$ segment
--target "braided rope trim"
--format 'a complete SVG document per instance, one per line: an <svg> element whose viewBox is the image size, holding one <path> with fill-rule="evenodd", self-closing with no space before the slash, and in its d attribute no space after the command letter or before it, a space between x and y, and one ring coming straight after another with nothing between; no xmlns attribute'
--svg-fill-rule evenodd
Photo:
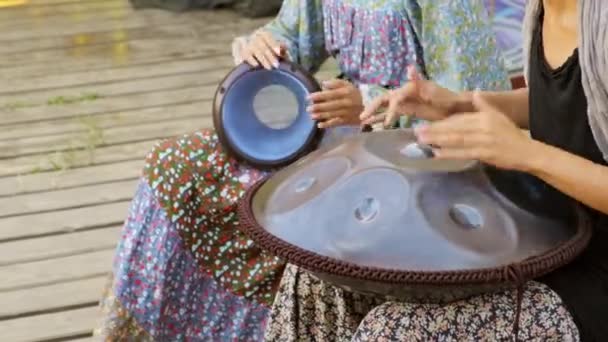
<svg viewBox="0 0 608 342"><path fill-rule="evenodd" d="M580 254L587 247L592 235L592 227L588 216L581 208L577 208L577 232L572 238L562 243L555 248L543 254L526 259L520 262L494 268L486 268L475 270L437 271L408 271L361 266L320 255L316 253L304 250L281 239L269 233L262 227L256 221L250 205L257 190L266 182L265 178L251 187L239 203L238 212L240 219L240 229L261 248L291 263L304 268L312 272L319 272L364 280L406 285L430 285L441 286L471 284L521 284L529 280L540 277L567 264Z"/></svg>

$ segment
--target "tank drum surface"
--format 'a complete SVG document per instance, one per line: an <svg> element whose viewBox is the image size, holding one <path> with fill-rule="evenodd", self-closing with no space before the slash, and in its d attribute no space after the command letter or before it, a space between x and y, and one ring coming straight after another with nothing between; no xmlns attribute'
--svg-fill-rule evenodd
<svg viewBox="0 0 608 342"><path fill-rule="evenodd" d="M248 191L240 206L242 228L260 247L310 271L320 278L351 290L411 301L442 302L512 287L562 266L579 254L589 241L591 230L582 211L577 209L576 223L568 223L535 215L519 207L496 189L486 171L486 166L474 161L447 161L433 159L416 143L412 130L392 130L357 135L316 151L296 163L277 172Z"/></svg>
<svg viewBox="0 0 608 342"><path fill-rule="evenodd" d="M307 97L310 93L318 91L320 87L313 77L294 64L283 60L277 69L269 70L255 68L243 63L230 72L218 87L214 100L213 116L215 129L225 150L239 160L263 169L271 169L289 164L314 149L321 138L321 131L317 127L315 122L306 111L308 101Z"/></svg>

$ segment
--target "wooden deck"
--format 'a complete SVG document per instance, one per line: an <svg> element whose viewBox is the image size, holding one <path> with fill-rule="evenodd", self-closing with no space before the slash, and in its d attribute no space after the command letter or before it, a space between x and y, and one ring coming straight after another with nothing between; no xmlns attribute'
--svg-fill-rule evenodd
<svg viewBox="0 0 608 342"><path fill-rule="evenodd" d="M41 341L90 340L92 330L98 319L98 301L111 265L114 249L145 155L157 140L211 125L210 104L217 83L229 70L232 64L229 44L234 36L247 33L269 19L246 20L230 12L195 12L179 15L157 10L133 11L126 0L0 0L0 336L2 341Z"/></svg>

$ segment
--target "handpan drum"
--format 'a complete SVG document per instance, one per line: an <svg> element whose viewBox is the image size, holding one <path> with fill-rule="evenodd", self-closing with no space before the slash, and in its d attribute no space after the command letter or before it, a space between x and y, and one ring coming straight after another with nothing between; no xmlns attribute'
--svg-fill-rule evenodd
<svg viewBox="0 0 608 342"><path fill-rule="evenodd" d="M320 140L322 131L318 129L315 122L306 111L308 94L320 90L320 86L313 77L298 66L288 61L282 61L276 69L268 70L243 63L230 72L218 87L214 100L213 115L214 125L220 141L226 151L239 160L262 169L273 169L293 162L315 148Z"/></svg>
<svg viewBox="0 0 608 342"><path fill-rule="evenodd" d="M446 302L478 294L516 287L526 281L543 275L567 263L580 253L590 239L591 231L583 212L577 209L573 224L535 215L512 202L494 186L484 165L474 161L451 161L432 159L416 142L413 132L409 130L392 130L355 135L336 144L325 146L250 189L240 204L241 228L261 247L291 263L308 270L321 279L350 290L413 302Z"/></svg>

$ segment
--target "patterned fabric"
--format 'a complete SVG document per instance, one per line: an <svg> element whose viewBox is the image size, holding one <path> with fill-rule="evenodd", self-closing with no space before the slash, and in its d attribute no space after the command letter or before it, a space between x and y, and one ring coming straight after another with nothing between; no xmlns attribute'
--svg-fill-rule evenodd
<svg viewBox="0 0 608 342"><path fill-rule="evenodd" d="M213 130L201 130L191 134L159 143L148 157L141 184L136 194L116 252L112 281L102 302L104 321L98 334L111 341L136 340L174 341L188 340L199 341L260 341L285 266L281 261L259 249L238 230L239 221L235 209L245 190L262 177L264 173L237 162L224 153ZM487 88L492 89L507 88L508 82L490 32L475 1L457 0L438 6L429 1L286 0L278 17L265 27L286 43L293 59L311 71L316 70L330 53L338 55L339 64L355 83L380 87L404 84L407 64L415 65L443 85L457 89ZM357 130L342 128L330 131L323 144ZM422 50L427 64L422 62Z"/></svg>
<svg viewBox="0 0 608 342"><path fill-rule="evenodd" d="M383 303L383 301L370 297L346 291L330 285L322 281L293 265L287 265L272 311L265 337L265 341L278 341L282 342L295 341L349 341L366 314L374 308Z"/></svg>
<svg viewBox="0 0 608 342"><path fill-rule="evenodd" d="M485 4L490 16L493 20L494 31L496 32L498 48L502 51L506 67L510 72L521 71L523 68L523 43L522 28L525 12L526 0L485 0Z"/></svg>
<svg viewBox="0 0 608 342"><path fill-rule="evenodd" d="M244 296L266 304L272 303L274 289L278 285L277 276L281 274L283 265L279 260L255 247L249 239L237 229L238 221L236 214L237 204L247 188L259 180L264 174L256 170L236 162L223 152L216 134L210 130L204 130L178 139L165 141L149 155L144 175L153 191L155 197L166 214L167 218L179 233L183 243L201 267L223 287L240 296Z"/></svg>
<svg viewBox="0 0 608 342"><path fill-rule="evenodd" d="M421 305L398 303L386 303L376 308L367 315L358 328L352 341L512 341L514 337L514 329L517 329L517 341L560 342L580 341L576 325L559 297L546 285L530 281L523 290L521 305L519 309L519 325L515 327L517 316L517 290L502 293L485 295L444 305Z"/></svg>
<svg viewBox="0 0 608 342"><path fill-rule="evenodd" d="M134 341L143 342L152 341L152 339L132 315L130 315L128 310L124 308L121 302L116 296L116 289L113 274L109 278L108 283L103 293L103 299L100 304L101 310L103 314L103 319L99 328L94 330L94 336L100 337L105 341Z"/></svg>
<svg viewBox="0 0 608 342"><path fill-rule="evenodd" d="M258 341L261 336L261 330L268 314L268 308L248 298L264 298L260 294L265 284L277 280L277 275L268 276L271 280L261 277L250 276L251 288L259 288L258 292L248 293L248 297L234 295L235 286L229 286L226 282L229 278L220 276L214 271L223 265L234 265L233 261L249 258L252 264L246 271L261 269L265 259L277 267L279 275L282 267L274 258L255 253L259 251L254 248L245 248L246 254L233 252L232 258L221 262L222 253L209 254L215 266L196 260L195 248L184 249L188 236L197 234L181 229L167 217L167 210L160 206L161 190L151 188L147 182L142 182L138 189L118 247L114 265L114 279L111 290L102 303L106 317L101 335L112 341L122 341L125 336L140 336L146 333L161 341L214 339L248 341ZM216 234L211 220L200 223L197 233L209 237L203 249L212 250L224 245L212 241L225 240L236 244L243 239L237 229L226 230L224 234L231 234L228 238L222 236L222 231ZM165 144L156 148L151 157L170 148ZM208 136L205 140L210 143L216 142L215 136ZM170 189L170 178L164 188ZM191 136L190 140L194 145L197 140ZM204 131L196 136L206 136ZM231 209L226 210L229 218ZM166 168L168 175L171 169Z"/></svg>
<svg viewBox="0 0 608 342"><path fill-rule="evenodd" d="M484 295L443 305L398 303L392 302L381 303L379 299L351 293L326 283L292 265L288 265L277 296L265 337L266 341L360 341L512 341L518 303L516 291ZM545 285L531 281L523 288L522 293L517 338L521 341L579 341L579 336L575 323L558 296Z"/></svg>
<svg viewBox="0 0 608 342"><path fill-rule="evenodd" d="M399 86L407 82L406 68L411 64L424 72L427 76L445 87L456 90L491 89L509 89L508 80L500 53L496 48L495 37L482 0L460 0L446 1L426 0L414 1L392 0L306 0L285 0L278 17L264 27L285 43L294 61L315 72L329 54L335 55L342 71L349 78L357 82L392 87Z"/></svg>

